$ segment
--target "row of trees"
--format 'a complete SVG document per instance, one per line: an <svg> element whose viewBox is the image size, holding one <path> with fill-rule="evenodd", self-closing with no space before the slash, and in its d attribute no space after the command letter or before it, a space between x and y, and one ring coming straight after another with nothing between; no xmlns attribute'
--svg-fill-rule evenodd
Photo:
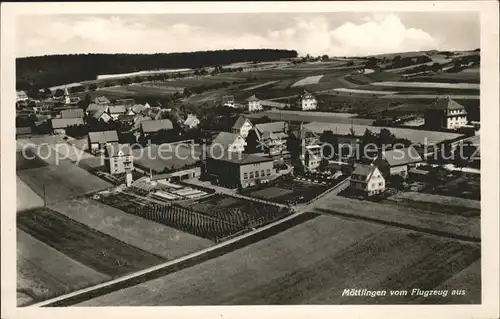
<svg viewBox="0 0 500 319"><path fill-rule="evenodd" d="M94 54L58 55L20 58L16 59L16 89L28 90L34 87L38 89L87 80L95 80L99 74L106 74L129 73L143 70L176 69L186 68L199 69L210 66L227 65L233 63L249 61L273 61L285 58L297 58L297 51L292 50L255 49L253 50L226 50L160 54Z"/></svg>

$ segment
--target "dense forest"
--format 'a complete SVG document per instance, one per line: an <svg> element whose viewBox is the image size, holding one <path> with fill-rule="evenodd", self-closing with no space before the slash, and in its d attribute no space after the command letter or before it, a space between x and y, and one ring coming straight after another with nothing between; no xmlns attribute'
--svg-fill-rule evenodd
<svg viewBox="0 0 500 319"><path fill-rule="evenodd" d="M89 54L67 55L57 55L21 58L16 59L16 86L18 90L41 89L49 87L87 80L96 80L97 75L104 74L129 73L144 70L173 69L189 68L196 69L204 67L222 65L247 61L262 62L273 61L281 59L296 58L298 53L294 50L252 49L254 50L226 50L160 54Z"/></svg>

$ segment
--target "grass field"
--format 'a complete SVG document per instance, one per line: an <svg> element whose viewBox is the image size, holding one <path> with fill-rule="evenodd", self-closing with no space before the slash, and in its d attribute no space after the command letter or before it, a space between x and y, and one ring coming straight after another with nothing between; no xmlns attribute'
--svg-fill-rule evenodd
<svg viewBox="0 0 500 319"><path fill-rule="evenodd" d="M214 244L210 241L137 216L132 215L112 207L103 204L88 198L81 197L51 205L51 208L68 217L91 228L117 239L124 243L164 258L170 260L207 247Z"/></svg>
<svg viewBox="0 0 500 319"><path fill-rule="evenodd" d="M345 113L325 112L309 112L305 111L275 110L271 110L262 112L245 115L250 118L260 118L266 116L272 120L276 120L308 122L316 122L339 123L350 123L362 125L370 125L373 123L372 119L355 118L356 114Z"/></svg>
<svg viewBox="0 0 500 319"><path fill-rule="evenodd" d="M317 75L313 76L310 76L302 79L292 84L292 87L302 86L314 84L318 84L323 76L324 75Z"/></svg>
<svg viewBox="0 0 500 319"><path fill-rule="evenodd" d="M480 76L479 71L469 71L472 70L479 70L477 69L466 69L462 71L455 73L445 73L437 74L430 76L419 76L409 79L409 81L422 82L433 82L438 83L436 82L451 83L480 83Z"/></svg>
<svg viewBox="0 0 500 319"><path fill-rule="evenodd" d="M63 215L48 209L38 209L19 213L17 214L17 228L27 233L69 257L99 272L112 277L121 275L146 268L161 263L164 259L131 246L124 243L75 221Z"/></svg>
<svg viewBox="0 0 500 319"><path fill-rule="evenodd" d="M17 212L29 209L43 206L43 199L37 194L27 185L18 177L16 177L16 208Z"/></svg>
<svg viewBox="0 0 500 319"><path fill-rule="evenodd" d="M263 83L254 85L246 88L241 91L249 91L253 90L267 86L280 82L278 81L270 81Z"/></svg>
<svg viewBox="0 0 500 319"><path fill-rule="evenodd" d="M461 198L444 196L440 195L419 193L417 192L403 192L391 197L390 199L396 201L410 201L447 206L451 208L459 208L459 207L477 211L479 212L481 208L481 203L480 201Z"/></svg>
<svg viewBox="0 0 500 319"><path fill-rule="evenodd" d="M22 170L27 169L38 168L43 167L48 165L49 164L36 156L36 151L31 148L27 148L23 151L20 151L16 152L16 170Z"/></svg>
<svg viewBox="0 0 500 319"><path fill-rule="evenodd" d="M285 204L289 202L293 202L304 203L314 198L324 192L329 188L329 186L312 183L304 182L296 180L291 181L287 180L288 181L278 181L271 186L263 189L248 192L246 195L282 204Z"/></svg>
<svg viewBox="0 0 500 319"><path fill-rule="evenodd" d="M157 172L161 172L167 168L170 169L177 169L188 164L193 164L200 160L201 150L197 148L182 147L181 145L177 146L168 146L166 143L160 146L156 145L152 145L142 149L137 149L133 150L134 164L140 168L149 172L149 168Z"/></svg>
<svg viewBox="0 0 500 319"><path fill-rule="evenodd" d="M24 306L79 289L106 281L109 277L90 268L72 259L22 231L17 230L17 282L18 306Z"/></svg>
<svg viewBox="0 0 500 319"><path fill-rule="evenodd" d="M382 223L395 223L408 225L412 229L424 229L431 233L441 233L458 238L472 238L476 240L480 240L480 220L474 217L446 214L439 212L406 207L403 209L397 205L391 205L347 198L339 196L332 196L327 198L322 198L315 202L314 212L319 213L338 215L370 220L375 220Z"/></svg>
<svg viewBox="0 0 500 319"><path fill-rule="evenodd" d="M350 298L342 297L343 290L347 288L388 289L403 289L405 285L424 288L436 287L464 269L479 258L479 246L369 223L349 220L328 216L321 216L249 246L203 263L157 279L84 302L78 306L138 306L195 305L265 305L373 303L415 303L414 299L395 297L389 300Z"/></svg>
<svg viewBox="0 0 500 319"><path fill-rule="evenodd" d="M397 87L413 89L422 89L424 88L436 90L437 89L442 89L465 90L479 90L479 84L473 83L451 83L429 82L404 82L387 81L383 82L375 82L370 85L378 87L387 87L393 90Z"/></svg>
<svg viewBox="0 0 500 319"><path fill-rule="evenodd" d="M445 140L449 140L457 138L462 134L439 132L402 128L384 127L389 130L398 138L406 138L415 143L424 143L425 141L429 144L436 144ZM328 130L344 135L348 134L351 128L351 124L341 123L329 123L314 122L303 125L308 129L320 135L323 131ZM356 124L352 126L356 134L363 135L366 129L367 129L378 134L383 127L360 125Z"/></svg>
<svg viewBox="0 0 500 319"><path fill-rule="evenodd" d="M17 174L21 180L29 186L38 196L43 196L45 190L47 202L51 203L68 199L71 197L79 196L89 192L110 187L113 185L89 173L83 169L69 162L62 162L58 165L51 165L38 168L28 169L18 171Z"/></svg>

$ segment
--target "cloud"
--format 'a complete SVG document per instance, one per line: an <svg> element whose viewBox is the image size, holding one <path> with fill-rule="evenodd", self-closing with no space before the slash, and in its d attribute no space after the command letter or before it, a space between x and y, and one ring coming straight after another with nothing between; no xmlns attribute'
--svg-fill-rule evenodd
<svg viewBox="0 0 500 319"><path fill-rule="evenodd" d="M324 54L344 56L435 49L441 45L442 41L421 29L405 27L400 18L394 14L371 14L355 22L347 21L332 27L333 21L324 16L296 17L290 20L289 25L260 32L250 30L242 31L237 34L192 23L176 23L168 25L164 23L149 23L147 17L142 21L136 17L132 20L121 17L97 16L82 16L74 17L62 16L58 18L42 17L33 20L25 19L18 29L18 56L73 53L143 53L174 52L241 48L267 48L296 49L301 54L319 55Z"/></svg>

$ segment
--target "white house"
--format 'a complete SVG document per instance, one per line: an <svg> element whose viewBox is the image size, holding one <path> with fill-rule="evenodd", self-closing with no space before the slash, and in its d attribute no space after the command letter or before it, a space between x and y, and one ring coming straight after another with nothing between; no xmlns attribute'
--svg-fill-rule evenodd
<svg viewBox="0 0 500 319"><path fill-rule="evenodd" d="M245 138L248 136L249 131L253 128L253 124L246 118L242 116L240 116L235 123L232 128L232 133L237 134Z"/></svg>
<svg viewBox="0 0 500 319"><path fill-rule="evenodd" d="M27 101L29 98L26 93L25 91L16 91L16 102L18 102Z"/></svg>
<svg viewBox="0 0 500 319"><path fill-rule="evenodd" d="M197 117L196 115L190 114L189 114L183 124L184 124L184 126L190 129L196 128L200 123L200 121Z"/></svg>
<svg viewBox="0 0 500 319"><path fill-rule="evenodd" d="M354 170L351 175L350 180L350 188L361 192L368 196L370 196L381 193L385 190L385 180L382 174L377 167L373 165L357 164Z"/></svg>
<svg viewBox="0 0 500 319"><path fill-rule="evenodd" d="M259 99L254 95L253 95L245 100L247 104L247 108L249 112L253 112L260 111L263 109L262 105Z"/></svg>
<svg viewBox="0 0 500 319"><path fill-rule="evenodd" d="M245 148L246 144L245 139L241 135L227 132L220 132L212 142L210 148L218 152L222 151L235 152L243 152Z"/></svg>
<svg viewBox="0 0 500 319"><path fill-rule="evenodd" d="M297 102L297 108L298 108L302 110L313 110L317 108L317 101L314 96L310 93L308 91L304 90L304 91L298 98L296 104Z"/></svg>

